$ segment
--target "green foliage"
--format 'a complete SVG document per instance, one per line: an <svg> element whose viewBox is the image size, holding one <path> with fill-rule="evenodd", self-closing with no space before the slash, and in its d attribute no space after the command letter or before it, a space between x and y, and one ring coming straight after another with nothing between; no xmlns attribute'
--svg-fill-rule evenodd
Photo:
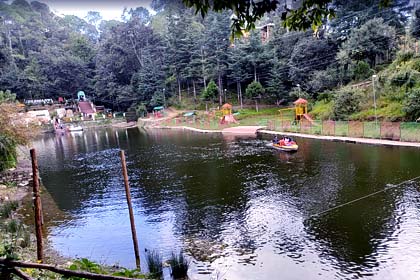
<svg viewBox="0 0 420 280"><path fill-rule="evenodd" d="M360 97L357 92L352 91L348 90L342 90L336 93L333 108L333 115L335 119L340 120L348 120L350 115L356 112L360 109Z"/></svg>
<svg viewBox="0 0 420 280"><path fill-rule="evenodd" d="M374 73L373 69L371 69L368 63L364 61L357 61L353 67L353 72L354 78L356 81L360 81L365 80L371 78L371 77Z"/></svg>
<svg viewBox="0 0 420 280"><path fill-rule="evenodd" d="M0 104L4 102L15 102L16 98L16 94L14 94L9 90L4 91L0 90Z"/></svg>
<svg viewBox="0 0 420 280"><path fill-rule="evenodd" d="M93 262L86 258L80 258L82 259L75 260L69 267L70 270L80 270L95 273L101 274L105 274L105 271L103 267L102 267L98 264L94 262ZM77 278L71 278L74 279L79 279Z"/></svg>
<svg viewBox="0 0 420 280"><path fill-rule="evenodd" d="M353 29L348 40L343 43L340 50L344 53L341 57L348 57L353 60L357 61L364 60L368 61L371 66L374 66L378 57L385 61L387 53L395 50L396 42L396 33L394 28L386 24L382 18L377 18L368 21L359 28Z"/></svg>
<svg viewBox="0 0 420 280"><path fill-rule="evenodd" d="M15 211L18 207L18 202L16 201L7 201L3 203L0 206L0 218L10 218L11 215L13 211Z"/></svg>
<svg viewBox="0 0 420 280"><path fill-rule="evenodd" d="M246 94L247 98L253 99L254 98L260 98L265 92L265 90L262 85L258 82L253 81L253 82L248 85L246 89Z"/></svg>
<svg viewBox="0 0 420 280"><path fill-rule="evenodd" d="M146 260L148 267L150 276L154 278L161 278L163 273L163 264L161 255L157 252L153 251L148 251L146 254Z"/></svg>
<svg viewBox="0 0 420 280"><path fill-rule="evenodd" d="M420 88L414 88L407 94L405 99L404 101L404 105L403 109L405 113L406 111L407 117L411 120L418 120L420 117Z"/></svg>
<svg viewBox="0 0 420 280"><path fill-rule="evenodd" d="M325 75L329 75L333 72L338 72L333 70L335 62L335 54L337 51L337 46L332 41L325 39L319 39L315 38L309 34L305 34L305 36L299 40L293 48L293 51L290 56L288 63L290 67L289 73L290 79L294 84L300 84L302 88L311 91L311 81L315 91L319 91L324 89L333 87L337 82L337 78L334 78L332 82L328 81L329 77L323 77L322 76L323 73L317 73L315 72L325 70L329 65L330 69ZM310 77L314 75L316 77ZM317 80L321 78L323 80Z"/></svg>
<svg viewBox="0 0 420 280"><path fill-rule="evenodd" d="M389 77L390 81L390 85L396 87L400 87L413 88L416 84L416 83L420 82L420 72L414 71L416 70L406 69L401 69L403 70L396 71Z"/></svg>
<svg viewBox="0 0 420 280"><path fill-rule="evenodd" d="M137 105L135 109L137 116L144 117L147 115L147 108L144 103L140 103L142 104Z"/></svg>
<svg viewBox="0 0 420 280"><path fill-rule="evenodd" d="M310 115L315 119L325 120L328 119L332 119L334 116L333 110L334 102L325 100L320 100L322 101L317 101L312 108L311 112L310 110Z"/></svg>
<svg viewBox="0 0 420 280"><path fill-rule="evenodd" d="M190 262L187 260L182 252L180 252L177 254L173 252L172 251L171 257L169 261L169 263L171 267L171 274L174 279L183 279L187 277L187 275L189 267Z"/></svg>
<svg viewBox="0 0 420 280"><path fill-rule="evenodd" d="M12 138L7 136L8 135L1 135L0 133L0 171L2 171L8 168L11 168L15 166L17 158L16 145L18 144Z"/></svg>
<svg viewBox="0 0 420 280"><path fill-rule="evenodd" d="M318 101L322 101L329 102L333 99L334 95L333 92L329 91L325 91L321 93L320 93L317 98Z"/></svg>
<svg viewBox="0 0 420 280"><path fill-rule="evenodd" d="M218 88L215 82L213 80L209 82L206 89L203 90L202 95L201 95L203 100L208 101L214 102L217 98L218 92Z"/></svg>
<svg viewBox="0 0 420 280"><path fill-rule="evenodd" d="M131 278L140 278L144 279L146 277L142 274L141 274L140 270L136 269L130 270L131 269L122 268L124 269L120 269L119 271L112 274L114 276L119 276Z"/></svg>
<svg viewBox="0 0 420 280"><path fill-rule="evenodd" d="M414 52L410 50L408 51L400 51L397 53L397 57L395 63L400 64L402 64L411 60L414 56Z"/></svg>
<svg viewBox="0 0 420 280"><path fill-rule="evenodd" d="M420 38L420 8L417 8L414 12L414 18L411 24L410 28L410 32L413 37L417 39Z"/></svg>

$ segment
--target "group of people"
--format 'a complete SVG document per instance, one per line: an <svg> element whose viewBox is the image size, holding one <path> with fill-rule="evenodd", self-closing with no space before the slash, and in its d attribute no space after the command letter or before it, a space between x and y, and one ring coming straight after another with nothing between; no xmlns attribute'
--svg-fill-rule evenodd
<svg viewBox="0 0 420 280"><path fill-rule="evenodd" d="M281 138L283 139L279 139L277 135L275 135L272 141L273 143L274 144L279 145L283 146L281 145L287 145L285 146L292 144L293 140L289 137L286 137L288 136Z"/></svg>

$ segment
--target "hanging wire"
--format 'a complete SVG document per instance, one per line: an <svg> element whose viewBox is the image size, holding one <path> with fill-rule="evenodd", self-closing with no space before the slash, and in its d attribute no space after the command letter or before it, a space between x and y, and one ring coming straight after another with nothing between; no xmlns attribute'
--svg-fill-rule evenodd
<svg viewBox="0 0 420 280"><path fill-rule="evenodd" d="M318 213L312 215L307 219L310 219L318 217L335 210L354 203L373 196L380 193L384 192L388 190L396 188L407 183L416 181L416 180L420 179L420 176L417 176L417 177L407 180L395 185L390 185L381 190L372 193L353 200L338 205Z"/></svg>

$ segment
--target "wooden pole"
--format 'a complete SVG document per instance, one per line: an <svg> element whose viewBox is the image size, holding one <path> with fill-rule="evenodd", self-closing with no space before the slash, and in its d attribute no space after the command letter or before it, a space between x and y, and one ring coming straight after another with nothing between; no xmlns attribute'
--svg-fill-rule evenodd
<svg viewBox="0 0 420 280"><path fill-rule="evenodd" d="M126 195L127 203L129 211L130 220L132 235L134 250L135 251L136 265L137 268L140 269L140 259L139 252L138 243L135 225L133 211L132 207L130 190L127 171L125 156L124 151L120 149L120 155L122 166L123 175L124 179Z"/></svg>
<svg viewBox="0 0 420 280"><path fill-rule="evenodd" d="M39 179L38 170L38 166L35 149L31 149L30 152L32 162L33 182L33 197L34 201L35 221L35 225L37 244L37 258L39 262L43 262L43 247L42 224L42 207L40 195Z"/></svg>

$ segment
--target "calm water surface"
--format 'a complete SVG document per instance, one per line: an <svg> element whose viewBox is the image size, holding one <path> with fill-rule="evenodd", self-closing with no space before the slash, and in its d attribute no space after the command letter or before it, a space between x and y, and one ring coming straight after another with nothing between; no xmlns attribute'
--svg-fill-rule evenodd
<svg viewBox="0 0 420 280"><path fill-rule="evenodd" d="M420 149L381 147L303 139L297 139L301 149L293 155L267 148L268 138L237 138L164 130L140 130L136 128L128 130L105 129L61 136L48 135L34 143L39 155L39 164L43 182L56 203L61 214L47 225L49 238L54 247L64 255L83 257L110 264L118 263L130 267L135 267L128 214L118 152L120 148L126 151L137 230L143 261L145 249L158 251L166 257L174 250L183 250L194 257L192 279L420 279L420 183L408 183L353 204L340 208L318 217L311 216L337 205L363 196L420 175Z"/></svg>

